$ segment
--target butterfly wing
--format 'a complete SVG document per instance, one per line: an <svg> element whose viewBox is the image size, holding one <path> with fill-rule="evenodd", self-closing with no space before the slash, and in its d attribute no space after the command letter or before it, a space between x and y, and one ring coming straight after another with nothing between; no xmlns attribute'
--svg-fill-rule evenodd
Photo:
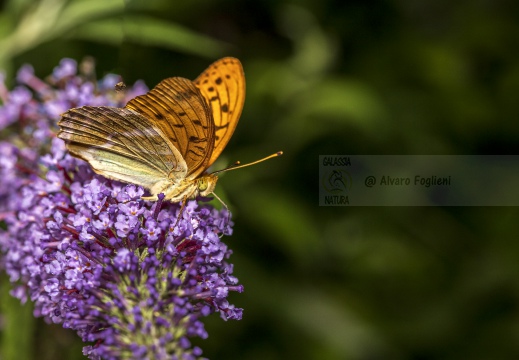
<svg viewBox="0 0 519 360"><path fill-rule="evenodd" d="M137 97L129 101L125 108L141 114L155 127L161 130L179 152L187 164L187 177L193 179L197 177L206 170L214 147L214 122L208 105L199 90L192 81L182 78L175 77L164 80L146 94Z"/></svg>
<svg viewBox="0 0 519 360"><path fill-rule="evenodd" d="M214 149L208 162L208 167L217 159L229 141L235 129L241 114L243 108L245 97L245 79L243 69L239 59L228 57L219 60L210 65L194 82L199 89L211 108L215 126L215 134Z"/></svg>
<svg viewBox="0 0 519 360"><path fill-rule="evenodd" d="M174 183L186 177L187 171L187 166L181 155L165 135L146 118L132 110L110 107L84 107L72 109L64 113L58 124L61 128L57 136L64 140L70 153L89 162L95 172L109 178L136 184L152 190L166 184Z"/></svg>

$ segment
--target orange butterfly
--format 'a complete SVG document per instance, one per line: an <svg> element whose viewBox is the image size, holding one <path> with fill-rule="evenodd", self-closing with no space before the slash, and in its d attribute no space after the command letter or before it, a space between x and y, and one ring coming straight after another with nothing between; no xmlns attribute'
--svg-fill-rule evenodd
<svg viewBox="0 0 519 360"><path fill-rule="evenodd" d="M160 193L165 194L165 200L186 202L188 198L212 194L219 199L213 192L217 181L216 172L211 174L205 173L225 148L237 125L245 100L245 80L242 65L238 59L227 57L214 62L194 81L178 77L165 79L150 91L129 101L124 108L86 106L69 110L63 114L58 124L61 128L57 136L65 141L68 150L72 155L88 162L95 172L108 178L142 186L150 191L151 196L142 198L146 200L157 200ZM238 166L239 162L228 168L220 171L231 170L257 163L283 154L279 152L255 162Z"/></svg>

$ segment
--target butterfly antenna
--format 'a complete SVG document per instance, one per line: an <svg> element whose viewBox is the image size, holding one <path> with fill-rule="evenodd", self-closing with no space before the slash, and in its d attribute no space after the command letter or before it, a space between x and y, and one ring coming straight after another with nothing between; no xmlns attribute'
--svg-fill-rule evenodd
<svg viewBox="0 0 519 360"><path fill-rule="evenodd" d="M253 165L275 157L281 156L284 153L281 151L278 152L270 155L266 157L253 162L241 165L242 164L238 161L236 162L232 165L226 168L216 171L211 174L214 174L221 173L221 172L233 170Z"/></svg>
<svg viewBox="0 0 519 360"><path fill-rule="evenodd" d="M240 161L236 161L235 163L227 167L227 168L216 171L217 172L221 172L229 170L241 164Z"/></svg>

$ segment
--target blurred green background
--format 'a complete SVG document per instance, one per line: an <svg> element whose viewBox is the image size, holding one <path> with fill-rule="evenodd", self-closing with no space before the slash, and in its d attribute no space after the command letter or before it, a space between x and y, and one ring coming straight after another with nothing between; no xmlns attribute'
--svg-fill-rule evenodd
<svg viewBox="0 0 519 360"><path fill-rule="evenodd" d="M115 71L129 84L141 78L151 87L167 76L182 76L193 79L219 56L236 56L242 61L247 79L247 97L240 124L217 166L250 161L282 149L286 155L256 166L222 175L216 191L227 200L236 222L234 235L226 240L234 252L231 261L246 292L232 295L232 303L245 309L243 321L222 322L216 315L206 320L209 339L196 341L210 359L518 359L519 355L519 210L514 207L318 207L318 155L336 154L517 154L519 149L519 4L513 0L377 0L371 1L307 0L295 1L194 0L188 1L44 0L13 0L0 2L0 64L12 82L16 69L26 62L34 65L37 76L46 77L63 57L95 57L98 75ZM6 282L2 282L0 350L5 359L81 359L81 343L72 332L31 319L29 307L8 299Z"/></svg>

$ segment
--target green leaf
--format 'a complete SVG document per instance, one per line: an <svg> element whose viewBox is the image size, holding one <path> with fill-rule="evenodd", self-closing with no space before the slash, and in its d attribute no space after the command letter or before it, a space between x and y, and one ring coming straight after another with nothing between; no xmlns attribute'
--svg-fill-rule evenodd
<svg viewBox="0 0 519 360"><path fill-rule="evenodd" d="M106 19L85 24L79 27L71 36L78 38L118 45L125 41L183 51L189 53L209 57L221 56L230 45L193 31L177 24L160 20L151 17L137 16L129 16L122 19L114 18Z"/></svg>
<svg viewBox="0 0 519 360"><path fill-rule="evenodd" d="M2 329L2 336L0 344L0 358L5 359L30 359L34 358L32 342L34 338L30 336L35 332L35 319L32 314L32 304L21 305L19 300L12 297L9 293L9 289L10 285L7 277L3 276L0 279L0 312L2 315L3 328Z"/></svg>

